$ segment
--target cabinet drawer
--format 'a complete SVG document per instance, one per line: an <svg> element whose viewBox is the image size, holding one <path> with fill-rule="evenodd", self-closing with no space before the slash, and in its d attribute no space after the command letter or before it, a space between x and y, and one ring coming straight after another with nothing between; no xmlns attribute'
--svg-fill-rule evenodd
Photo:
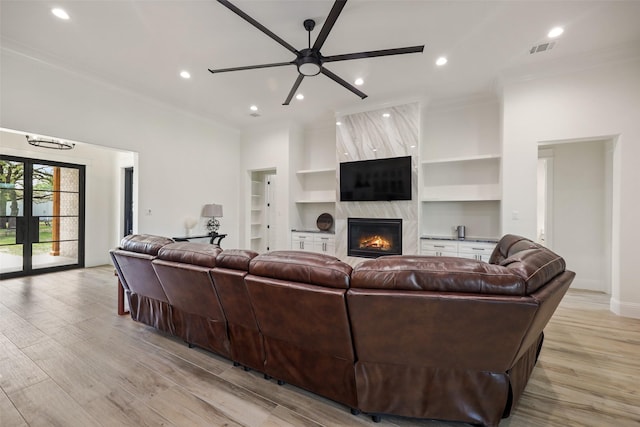
<svg viewBox="0 0 640 427"><path fill-rule="evenodd" d="M421 240L421 252L424 253L425 251L444 252L449 252L455 255L458 251L457 242L451 241L424 240Z"/></svg>
<svg viewBox="0 0 640 427"><path fill-rule="evenodd" d="M459 242L458 249L459 253L472 254L487 255L491 255L496 245L497 244L492 243L478 242Z"/></svg>

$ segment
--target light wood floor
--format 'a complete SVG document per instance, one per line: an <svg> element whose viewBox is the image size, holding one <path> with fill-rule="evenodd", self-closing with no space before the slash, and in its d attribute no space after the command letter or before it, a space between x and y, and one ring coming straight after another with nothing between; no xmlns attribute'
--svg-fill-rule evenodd
<svg viewBox="0 0 640 427"><path fill-rule="evenodd" d="M374 424L366 415L352 416L347 408L288 385L279 386L254 372L245 372L227 360L197 349L190 349L179 340L167 337L144 325L134 322L127 316L116 316L116 280L110 266L0 281L0 426L180 426L372 426L458 426L462 424L384 416L381 424ZM570 290L545 330L546 338L539 362L521 400L510 418L502 421L501 426L639 426L640 419L640 320L617 317L608 311L608 298L604 295Z"/></svg>

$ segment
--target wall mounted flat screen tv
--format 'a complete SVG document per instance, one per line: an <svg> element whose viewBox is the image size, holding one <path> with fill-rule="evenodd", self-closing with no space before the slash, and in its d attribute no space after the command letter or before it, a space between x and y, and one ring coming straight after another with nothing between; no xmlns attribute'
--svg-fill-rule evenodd
<svg viewBox="0 0 640 427"><path fill-rule="evenodd" d="M347 162L340 163L340 201L376 201L411 200L412 196L411 173L411 156L370 160Z"/></svg>

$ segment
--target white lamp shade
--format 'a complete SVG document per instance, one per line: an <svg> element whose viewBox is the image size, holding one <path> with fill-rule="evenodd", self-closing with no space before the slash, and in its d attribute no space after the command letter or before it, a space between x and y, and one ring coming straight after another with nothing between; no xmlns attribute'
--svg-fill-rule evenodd
<svg viewBox="0 0 640 427"><path fill-rule="evenodd" d="M206 217L211 218L217 217L218 218L223 217L223 209L222 205L218 204L207 204L203 206L202 217Z"/></svg>

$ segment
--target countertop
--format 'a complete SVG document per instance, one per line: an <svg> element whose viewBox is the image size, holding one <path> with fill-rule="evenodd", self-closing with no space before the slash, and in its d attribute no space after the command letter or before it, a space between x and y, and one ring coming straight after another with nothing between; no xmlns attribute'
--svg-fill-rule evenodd
<svg viewBox="0 0 640 427"><path fill-rule="evenodd" d="M499 239L497 238L475 237L468 237L464 239L460 239L450 236L421 236L420 239L431 240L446 240L450 241L469 242L495 243L497 243Z"/></svg>
<svg viewBox="0 0 640 427"><path fill-rule="evenodd" d="M290 231L295 232L313 233L324 234L335 234L335 231L330 230L326 231L321 230L317 229L293 229Z"/></svg>

